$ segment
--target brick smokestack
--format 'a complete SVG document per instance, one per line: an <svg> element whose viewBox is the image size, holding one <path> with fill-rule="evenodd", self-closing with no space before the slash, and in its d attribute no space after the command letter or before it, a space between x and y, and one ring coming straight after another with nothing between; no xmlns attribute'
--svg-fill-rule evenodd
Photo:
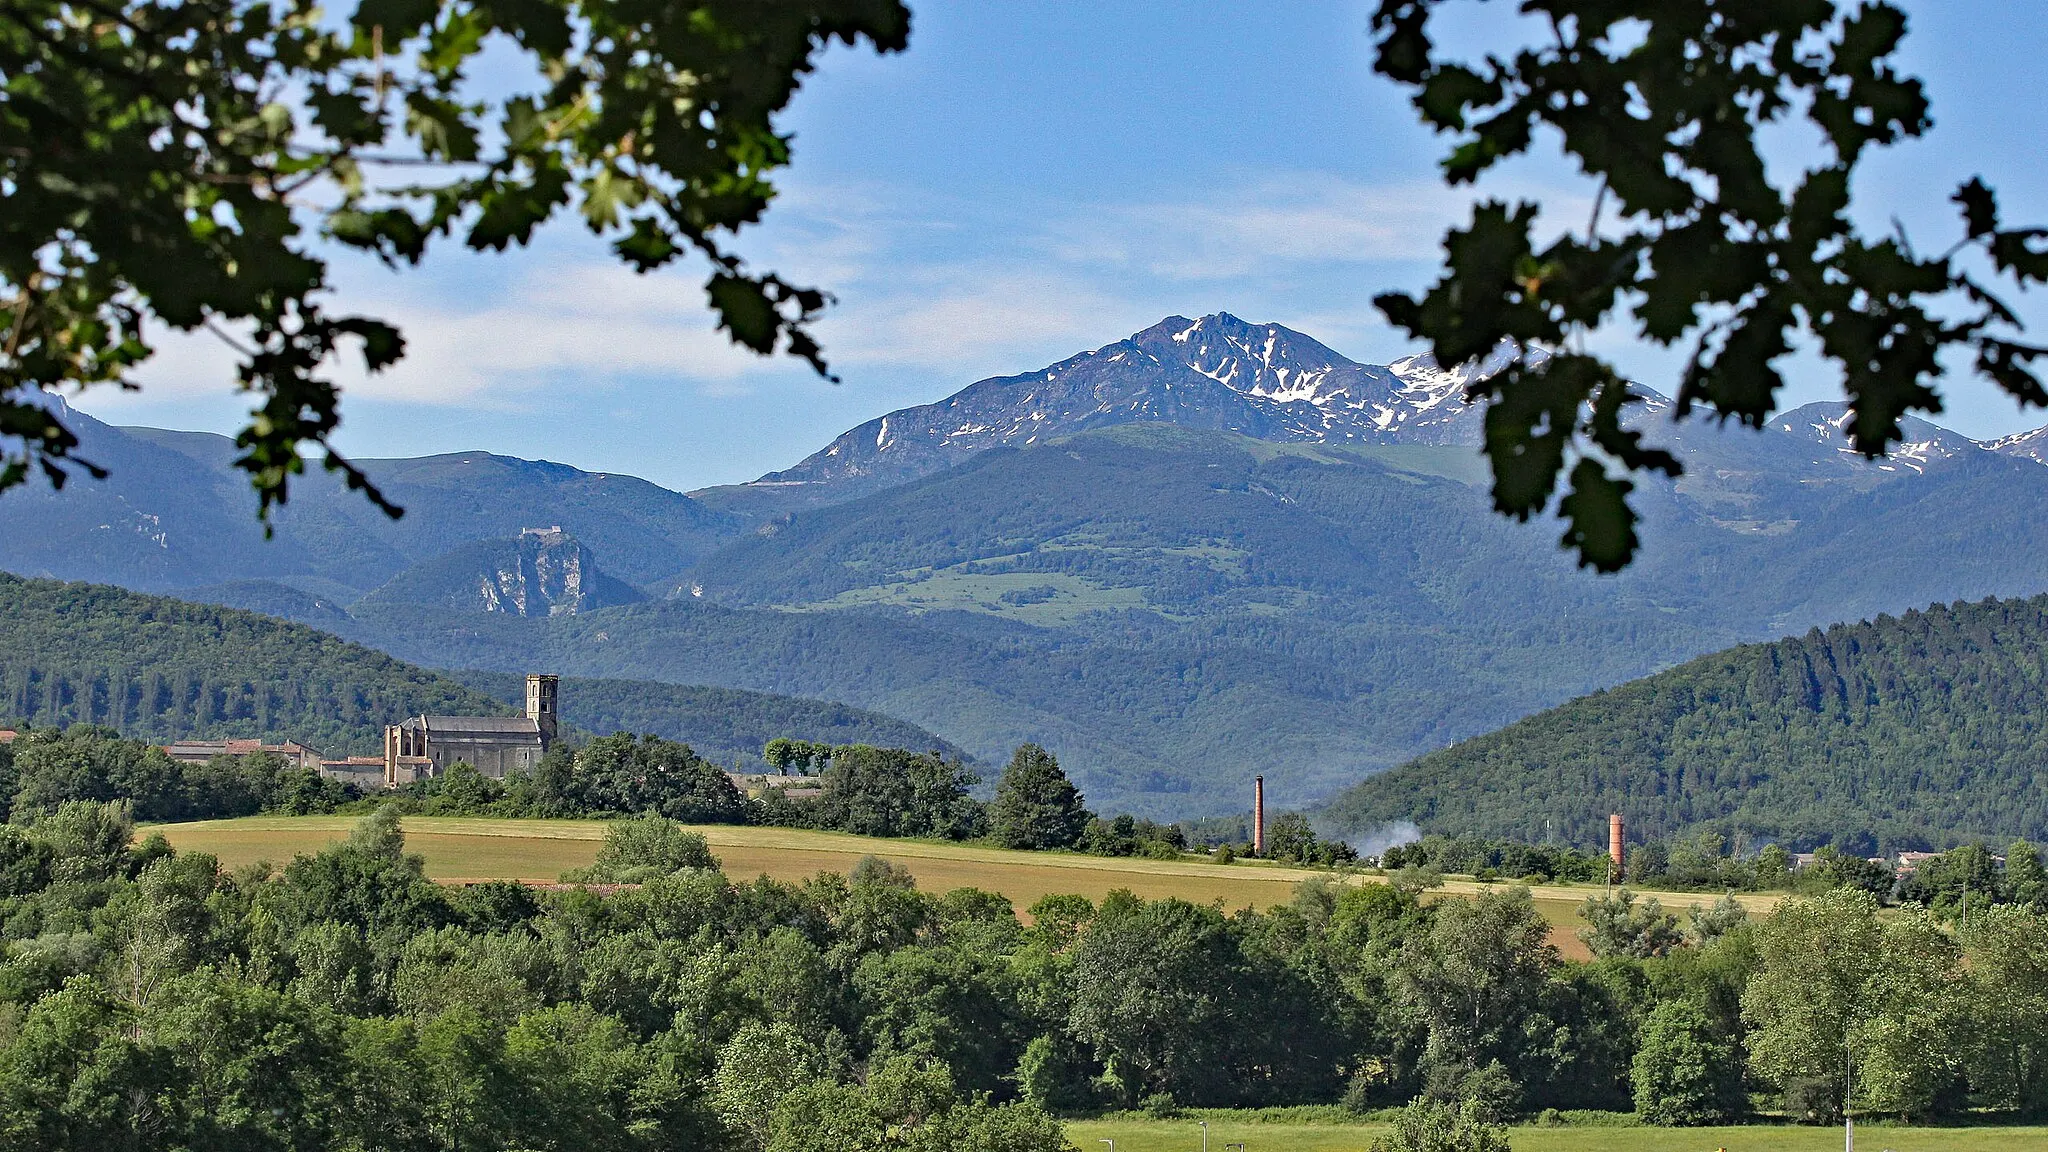
<svg viewBox="0 0 2048 1152"><path fill-rule="evenodd" d="M1610 815L1609 852L1613 877L1619 878L1623 875L1624 861L1624 819L1618 812Z"/></svg>
<svg viewBox="0 0 2048 1152"><path fill-rule="evenodd" d="M1253 852L1255 856L1265 856L1265 797L1262 774L1255 777L1255 790L1253 824Z"/></svg>

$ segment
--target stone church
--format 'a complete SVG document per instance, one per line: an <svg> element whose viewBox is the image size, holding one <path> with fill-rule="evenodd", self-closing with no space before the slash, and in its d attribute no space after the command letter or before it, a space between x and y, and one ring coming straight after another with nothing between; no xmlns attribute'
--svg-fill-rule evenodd
<svg viewBox="0 0 2048 1152"><path fill-rule="evenodd" d="M485 776L500 779L515 771L531 772L557 738L558 676L531 674L526 677L526 709L523 717L415 716L385 729L385 787L397 787L420 779L443 775L456 762L468 762Z"/></svg>

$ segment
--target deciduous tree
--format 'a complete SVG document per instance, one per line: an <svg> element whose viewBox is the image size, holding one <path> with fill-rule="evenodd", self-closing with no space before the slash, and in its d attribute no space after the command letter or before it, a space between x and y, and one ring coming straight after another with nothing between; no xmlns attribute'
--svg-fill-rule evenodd
<svg viewBox="0 0 2048 1152"><path fill-rule="evenodd" d="M2033 362L2048 350L2021 340L2022 324L2000 294L2048 280L2048 230L2005 226L1992 190L1974 177L1955 190L1961 228L1922 253L1898 233L1872 237L1855 225L1857 167L1875 149L1923 134L1933 121L1921 82L1897 70L1907 17L1891 3L1802 0L1754 4L1529 0L1521 6L1543 31L1533 42L1467 64L1442 51L1430 22L1444 0L1383 0L1373 19L1379 73L1411 88L1423 123L1455 139L1442 167L1449 183L1464 183L1552 138L1595 185L1587 222L1540 221L1537 203L1483 200L1466 226L1447 233L1443 277L1420 298L1392 292L1375 301L1395 324L1429 342L1440 364L1463 364L1517 348L1548 348L1548 357L1500 356L1466 394L1489 403L1484 428L1497 510L1524 519L1553 505L1568 524L1561 543L1604 572L1627 565L1639 543L1628 498L1634 473L1680 474L1679 460L1625 420L1637 398L1609 360L1586 350L1586 336L1626 317L1643 341L1686 348L1689 362L1676 388L1676 410L1761 428L1785 383L1777 365L1801 335L1843 374L1852 446L1873 457L1899 441L1905 415L1942 410L1935 384L1946 352L1971 355L1976 368L2022 404L2048 405L2048 390ZM1812 131L1821 147L1791 163L1765 163L1766 139L1790 126Z"/></svg>
<svg viewBox="0 0 2048 1152"><path fill-rule="evenodd" d="M397 514L330 444L341 415L330 362L348 348L374 373L400 359L405 341L387 322L333 311L322 241L364 251L393 266L416 264L444 237L483 252L525 243L548 218L571 210L629 266L646 273L694 251L711 265L706 298L732 340L762 354L782 349L825 369L808 325L827 302L823 292L746 268L727 239L765 213L790 144L774 123L821 50L834 39L893 52L906 46L909 16L900 0L719 0L682 6L635 0L551 0L490 4L458 0L365 0L333 15L312 0L256 4L233 0L13 0L0 13L0 433L26 444L0 461L0 490L40 469L56 484L74 467L77 438L35 394L38 388L120 381L150 355L150 326L219 332L240 354L239 382L256 406L236 443L265 512L284 499L305 445L324 447L326 466ZM468 82L487 49L520 81L490 97Z"/></svg>

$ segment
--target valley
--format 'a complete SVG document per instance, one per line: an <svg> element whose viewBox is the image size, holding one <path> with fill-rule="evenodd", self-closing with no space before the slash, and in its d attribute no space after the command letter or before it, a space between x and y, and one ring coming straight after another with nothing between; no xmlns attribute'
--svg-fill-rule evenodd
<svg viewBox="0 0 2048 1152"><path fill-rule="evenodd" d="M1757 432L1669 418L1670 403L1644 391L1629 420L1687 465L1677 483L1646 482L1634 499L1646 519L1644 558L1616 578L1580 572L1554 545L1555 525L1504 521L1489 509L1477 410L1456 399L1468 378L1421 361L1358 365L1304 334L1220 314L1162 324L1037 372L975 382L942 403L887 415L756 484L674 494L637 480L472 452L364 465L409 512L391 523L326 477L309 476L266 545L236 518L247 506L222 438L74 422L116 471L53 502L31 490L0 501L0 568L115 583L294 619L422 666L502 676L543 668L573 676L818 698L897 718L988 764L1027 740L1050 746L1101 803L1143 815L1174 818L1241 811L1245 778L1263 771L1290 808L1319 803L1375 774L1572 699L1735 645L1949 601L2048 592L2048 472L2019 439L1984 446L1919 420L1894 458L1870 464L1845 448L1838 405L1800 408Z"/></svg>

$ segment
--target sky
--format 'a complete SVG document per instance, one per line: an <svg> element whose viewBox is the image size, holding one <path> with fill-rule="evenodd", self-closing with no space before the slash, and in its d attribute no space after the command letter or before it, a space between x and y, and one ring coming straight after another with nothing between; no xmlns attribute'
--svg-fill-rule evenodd
<svg viewBox="0 0 2048 1152"><path fill-rule="evenodd" d="M1122 338L1167 316L1226 312L1303 331L1351 358L1379 364L1416 350L1370 303L1377 293L1428 285L1444 228L1465 218L1472 194L1445 189L1435 174L1443 143L1418 126L1402 92L1370 73L1369 2L915 0L910 50L893 56L834 46L783 117L795 151L768 219L734 243L752 265L831 290L838 301L816 331L843 383L828 384L794 361L758 358L725 345L703 305L701 264L636 277L572 220L549 225L526 251L477 257L451 245L401 274L346 255L335 257L333 310L383 316L406 331L409 357L381 377L347 380L339 447L358 458L413 456L474 449L640 476L679 490L747 480L794 463L848 428L890 410L943 398L976 379L1029 371ZM1894 215L1932 250L1954 238L1949 192L1974 173L2000 190L2008 221L2048 221L2048 102L2039 99L2040 61L2048 58L2048 8L2005 2L1908 0L1913 29L1901 58L1930 87L1936 129L1868 163L1857 192L1880 231ZM165 335L136 392L94 389L73 402L110 423L232 432L249 405L232 391L232 353L209 337ZM1592 191L1565 165L1547 156L1517 163L1479 186L1482 196L1540 198L1554 219L1584 219ZM1951 375L1943 424L1980 439L2048 424L2048 413L2021 411L1983 380ZM1620 332L1597 343L1638 380L1668 393L1675 387L1676 357L1636 345ZM1480 41L1512 34L1512 9L1499 0L1457 14L1463 33ZM1800 358L1784 406L1839 396L1827 371Z"/></svg>

